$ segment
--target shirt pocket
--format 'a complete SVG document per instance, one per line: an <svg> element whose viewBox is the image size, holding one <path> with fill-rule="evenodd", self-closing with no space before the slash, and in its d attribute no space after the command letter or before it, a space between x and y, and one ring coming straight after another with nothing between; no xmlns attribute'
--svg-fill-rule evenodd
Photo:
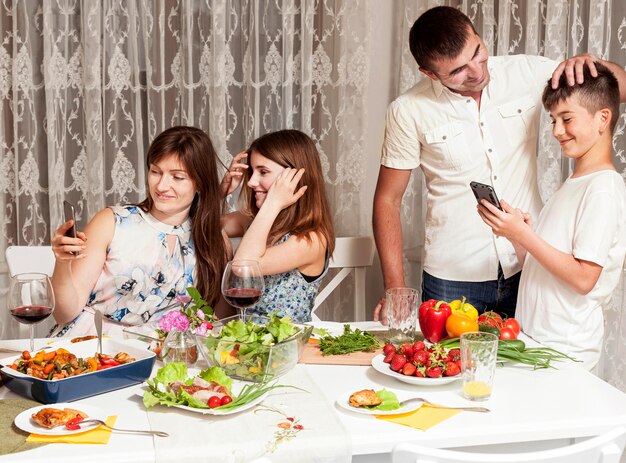
<svg viewBox="0 0 626 463"><path fill-rule="evenodd" d="M457 169L462 168L462 161L465 155L464 154L467 150L467 145L465 142L465 138L461 124L456 122L438 126L424 133L425 140L433 157L433 164L436 166L451 167ZM423 152L421 161L425 161Z"/></svg>
<svg viewBox="0 0 626 463"><path fill-rule="evenodd" d="M526 96L505 104L499 106L498 110L508 136L514 139L520 138L525 138L531 128L534 112L537 103L530 95Z"/></svg>

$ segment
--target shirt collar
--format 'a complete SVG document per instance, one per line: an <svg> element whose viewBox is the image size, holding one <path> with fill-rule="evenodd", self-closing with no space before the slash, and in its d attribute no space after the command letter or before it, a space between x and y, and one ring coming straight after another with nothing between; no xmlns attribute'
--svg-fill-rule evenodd
<svg viewBox="0 0 626 463"><path fill-rule="evenodd" d="M139 214L146 220L146 222L154 228L166 234L175 235L181 237L185 235L190 233L191 229L191 219L188 217L182 224L178 225L172 225L164 223L156 219L150 212L146 212L138 207Z"/></svg>

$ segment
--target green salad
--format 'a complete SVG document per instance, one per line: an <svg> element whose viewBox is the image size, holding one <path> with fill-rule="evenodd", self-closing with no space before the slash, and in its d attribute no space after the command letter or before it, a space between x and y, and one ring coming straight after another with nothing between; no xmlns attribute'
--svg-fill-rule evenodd
<svg viewBox="0 0 626 463"><path fill-rule="evenodd" d="M251 320L245 322L239 318L231 320L224 325L218 335L209 335L204 338L204 346L209 364L222 367L229 376L241 379L255 381L263 381L283 374L297 363L299 356L299 343L306 342L306 333L302 333L302 328L294 324L289 316L281 317L272 314L266 324L258 324Z"/></svg>

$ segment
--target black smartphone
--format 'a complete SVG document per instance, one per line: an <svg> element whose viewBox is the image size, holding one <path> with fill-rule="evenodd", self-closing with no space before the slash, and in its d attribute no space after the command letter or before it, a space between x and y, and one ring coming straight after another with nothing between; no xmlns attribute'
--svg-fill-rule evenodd
<svg viewBox="0 0 626 463"><path fill-rule="evenodd" d="M76 232L75 215L75 209L73 205L67 201L64 201L64 216L65 222L70 220L74 220L72 226L66 231L65 236L76 238L77 236ZM72 254L77 255L80 253L77 251L73 251Z"/></svg>
<svg viewBox="0 0 626 463"><path fill-rule="evenodd" d="M486 199L492 204L502 211L502 207L493 187L490 185L472 181L470 185L476 199L479 204L482 199Z"/></svg>

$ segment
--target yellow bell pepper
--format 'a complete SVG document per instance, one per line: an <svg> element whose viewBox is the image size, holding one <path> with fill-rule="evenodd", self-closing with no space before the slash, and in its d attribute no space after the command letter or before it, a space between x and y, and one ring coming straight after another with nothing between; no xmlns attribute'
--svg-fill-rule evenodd
<svg viewBox="0 0 626 463"><path fill-rule="evenodd" d="M462 300L455 300L449 303L449 305L452 309L452 313L461 313L469 317L475 321L478 317L478 312L476 308L471 304L467 303L465 297L463 297Z"/></svg>

